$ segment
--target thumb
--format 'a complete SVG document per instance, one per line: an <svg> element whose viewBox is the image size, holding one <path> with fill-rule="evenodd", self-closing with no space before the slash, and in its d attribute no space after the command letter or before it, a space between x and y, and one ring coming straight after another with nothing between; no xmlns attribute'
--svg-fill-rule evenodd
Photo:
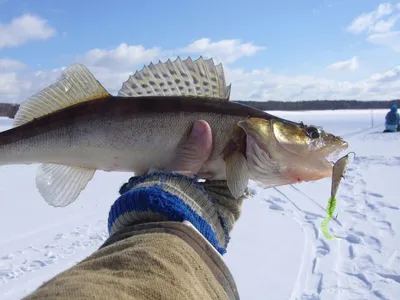
<svg viewBox="0 0 400 300"><path fill-rule="evenodd" d="M188 175L192 174L196 174L201 168L204 163L209 157L211 153L212 149L212 136L211 129L209 125L206 121L201 120L195 122L190 135L188 139L184 145L179 149L175 157L171 163L166 169L166 171L172 171L177 172Z"/></svg>

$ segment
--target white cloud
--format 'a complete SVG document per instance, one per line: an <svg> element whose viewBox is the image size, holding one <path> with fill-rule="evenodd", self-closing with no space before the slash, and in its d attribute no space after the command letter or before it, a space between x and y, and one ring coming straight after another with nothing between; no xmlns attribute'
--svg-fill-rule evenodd
<svg viewBox="0 0 400 300"><path fill-rule="evenodd" d="M247 56L253 56L258 52L265 49L264 47L257 46L251 43L243 43L239 40L235 39L228 40L224 40L213 42L207 38L204 38L197 40L186 47L180 50L180 52L187 53L200 53L204 56L211 57L216 61L221 62L231 63L237 60L242 57Z"/></svg>
<svg viewBox="0 0 400 300"><path fill-rule="evenodd" d="M85 53L76 60L86 65L99 81L112 93L116 93L121 87L123 82L127 80L135 71L140 69L151 62L155 63L159 60L175 59L178 55L182 56L183 49L187 52L200 52L205 56L209 55L218 60L218 55L222 56L230 62L234 61L243 56L249 56L253 55L263 47L254 46L250 43L242 43L237 40L225 40L217 42L211 42L207 39L201 39L182 49L178 49L164 50L158 47L146 48L141 45L130 45L123 43L113 49L93 49ZM33 73L28 71L22 72L6 73L4 68L0 68L1 82L0 93L3 97L1 101L13 101L20 102L48 85L56 79L62 69L49 70ZM14 61L3 61L4 67L7 63L8 68L12 67L16 70L23 66Z"/></svg>
<svg viewBox="0 0 400 300"><path fill-rule="evenodd" d="M388 47L397 52L400 52L400 31L392 31L390 32L377 34L373 34L367 37L367 40L372 43L378 45Z"/></svg>
<svg viewBox="0 0 400 300"><path fill-rule="evenodd" d="M194 53L208 57L212 57L216 63L221 62L231 63L244 56L251 56L255 54L263 48L254 45L250 43L243 43L238 40L224 40L212 42L208 39L200 39L185 47L180 49L163 49L156 47L147 49L140 45L128 45L124 43L113 49L94 49L87 52L81 57L78 60L89 67L92 72L113 91L118 90L124 81L126 81L135 69L140 69L151 62L155 63L160 60L164 61L168 59L174 60L178 55L183 58L182 54Z"/></svg>
<svg viewBox="0 0 400 300"><path fill-rule="evenodd" d="M354 19L351 24L347 27L348 31L357 34L364 32L373 30L373 29L375 25L379 20L385 16L392 14L393 10L391 3L387 2L388 3L383 3L379 5L377 9L373 11L368 13L364 13Z"/></svg>
<svg viewBox="0 0 400 300"><path fill-rule="evenodd" d="M371 76L370 79L373 81L381 83L390 82L397 81L395 80L400 80L400 66L397 67L384 73L377 73Z"/></svg>
<svg viewBox="0 0 400 300"><path fill-rule="evenodd" d="M328 69L335 70L341 70L354 71L359 68L359 65L358 58L355 56L350 59L351 60L341 61L337 62L332 64L328 66Z"/></svg>
<svg viewBox="0 0 400 300"><path fill-rule="evenodd" d="M232 83L232 99L261 101L264 100L286 100L290 101L322 99L333 100L347 99L368 100L381 100L396 99L399 97L398 92L400 88L400 66L391 70L381 74L376 74L365 79L357 81L341 81L333 80L312 76L295 76L277 75L270 72L257 72L253 71L249 72L239 69L227 69L226 72L228 81Z"/></svg>
<svg viewBox="0 0 400 300"><path fill-rule="evenodd" d="M57 69L34 72L28 71L24 72L20 71L14 71L12 72L4 70L0 70L0 102L14 102L19 103L24 101L25 99L38 92L55 81L61 72L63 68L57 68Z"/></svg>
<svg viewBox="0 0 400 300"><path fill-rule="evenodd" d="M113 93L117 91L121 88L123 82L126 81L135 69L140 69L151 62L155 63L159 60L164 58L164 51L157 47L147 49L141 45L128 45L123 43L113 49L94 49L87 52L77 60L87 66L100 82L109 89L109 92Z"/></svg>
<svg viewBox="0 0 400 300"><path fill-rule="evenodd" d="M128 45L123 43L113 49L93 49L85 53L78 61L94 67L103 68L111 68L121 70L131 70L132 67L170 58L176 58L178 55L195 53L207 57L212 57L215 61L231 63L244 56L252 56L265 48L256 46L251 43L243 43L238 40L224 40L213 42L205 38L197 40L184 48L178 49L163 50L157 47L147 49L140 45Z"/></svg>
<svg viewBox="0 0 400 300"><path fill-rule="evenodd" d="M7 70L18 70L26 68L27 66L23 63L19 61L7 58L0 58L0 70L4 71Z"/></svg>
<svg viewBox="0 0 400 300"><path fill-rule="evenodd" d="M277 74L267 68L248 71L243 69L233 68L228 62L223 65L228 83L232 83L232 100L292 100L333 99L384 100L398 98L400 87L400 67L356 81L344 81L328 79L318 76L298 76ZM156 63L160 56L165 60L179 55L184 58L178 50L166 50L159 48L145 48L141 46L135 46L122 44L114 49L95 49L87 52L80 58L110 93L116 94L125 80L137 70L141 69L143 64L147 65L151 62ZM29 69L18 69L18 63L7 63L15 66L9 69L0 68L0 91L1 101L20 102L52 83L58 76L63 68L33 72ZM356 56L348 61L336 63L331 65L333 69L352 70L356 69L359 63ZM191 57L197 59L197 54ZM166 53L175 53L170 55Z"/></svg>
<svg viewBox="0 0 400 300"><path fill-rule="evenodd" d="M396 27L397 24L400 19L400 13L394 13L395 8L400 9L400 2L395 7L388 3L382 3L376 10L368 13L365 13L356 18L347 28L351 32L357 34L366 33L367 35L366 40L373 44L386 47L400 53L400 28Z"/></svg>
<svg viewBox="0 0 400 300"><path fill-rule="evenodd" d="M12 19L10 23L6 24L0 24L0 48L4 47L17 46L21 45L29 41L36 40L45 40L50 38L55 35L56 32L55 29L48 25L47 21L37 16L26 14L22 15L22 16Z"/></svg>
<svg viewBox="0 0 400 300"><path fill-rule="evenodd" d="M84 55L80 60L80 61L91 66L103 68L111 68L121 70L130 70L134 66L142 64L147 64L151 61L161 58L162 54L161 49L156 47L154 48L147 49L140 45L134 46L123 43L114 49L107 50L105 49L94 49L87 52Z"/></svg>
<svg viewBox="0 0 400 300"><path fill-rule="evenodd" d="M376 11L377 18L379 18L386 15L391 14L393 10L392 6L390 2L385 2L387 3L381 3L378 7Z"/></svg>
<svg viewBox="0 0 400 300"><path fill-rule="evenodd" d="M9 98L13 96L14 93L17 93L18 89L18 84L19 82L17 78L17 74L12 72L8 73L0 73L0 96Z"/></svg>
<svg viewBox="0 0 400 300"><path fill-rule="evenodd" d="M376 25L375 23L371 29L372 32L377 33L383 33L388 32L395 26L397 22L400 18L400 15L396 15L392 17L391 17L387 20L381 20L376 23Z"/></svg>
<svg viewBox="0 0 400 300"><path fill-rule="evenodd" d="M344 81L328 79L315 76L278 75L267 69L258 69L247 71L243 69L231 68L225 64L224 66L227 82L232 84L232 100L252 100L256 101L277 100L292 101L322 99L335 100L346 99L369 100L379 100L398 99L400 87L400 66L386 72L378 73L359 81ZM21 74L16 72L0 73L0 93L1 101L20 102L53 82L61 73L61 69L50 70L33 73L27 73ZM109 92L115 95L122 84L136 69L129 71L123 71L94 67L88 67Z"/></svg>

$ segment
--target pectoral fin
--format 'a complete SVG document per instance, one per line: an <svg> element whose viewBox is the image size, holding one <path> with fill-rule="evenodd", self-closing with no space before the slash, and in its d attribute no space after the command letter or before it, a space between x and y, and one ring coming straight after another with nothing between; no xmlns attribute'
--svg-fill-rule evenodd
<svg viewBox="0 0 400 300"><path fill-rule="evenodd" d="M246 159L242 153L236 150L229 154L225 156L226 168L226 174L227 184L232 194L236 199L243 195L248 185L249 179L249 172Z"/></svg>

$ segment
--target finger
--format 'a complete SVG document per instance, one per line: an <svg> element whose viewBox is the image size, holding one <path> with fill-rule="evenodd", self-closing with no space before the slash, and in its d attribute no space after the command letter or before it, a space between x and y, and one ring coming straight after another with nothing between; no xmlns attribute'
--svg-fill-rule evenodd
<svg viewBox="0 0 400 300"><path fill-rule="evenodd" d="M209 125L206 121L200 120L194 123L191 133L188 139L184 145L179 149L174 159L171 163L166 169L166 171L172 171L181 173L186 174L196 174L201 168L205 161L206 162L210 155L212 150L212 136L211 129Z"/></svg>

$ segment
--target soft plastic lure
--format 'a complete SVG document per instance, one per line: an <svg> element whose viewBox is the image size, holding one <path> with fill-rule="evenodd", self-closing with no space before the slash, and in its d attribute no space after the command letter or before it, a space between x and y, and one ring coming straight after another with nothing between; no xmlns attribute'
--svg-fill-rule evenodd
<svg viewBox="0 0 400 300"><path fill-rule="evenodd" d="M339 159L333 166L332 178L331 195L328 201L327 214L327 218L322 222L321 227L323 233L326 238L333 240L340 239L333 236L329 233L327 225L333 217L336 206L337 201L336 196L341 179L344 178L344 174L346 171L349 159L350 153Z"/></svg>

